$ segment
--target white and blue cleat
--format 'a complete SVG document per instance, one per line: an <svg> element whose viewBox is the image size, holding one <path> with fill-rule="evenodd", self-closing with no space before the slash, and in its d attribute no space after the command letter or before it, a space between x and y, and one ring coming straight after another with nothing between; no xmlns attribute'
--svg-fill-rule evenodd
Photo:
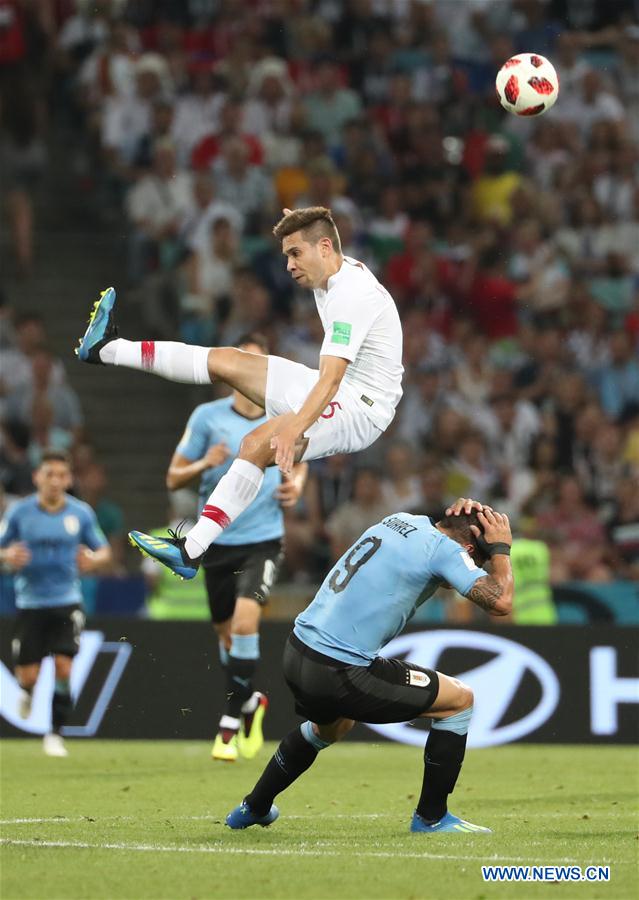
<svg viewBox="0 0 639 900"><path fill-rule="evenodd" d="M224 823L233 830L245 829L254 825L259 825L262 827L266 827L272 824L279 816L279 809L273 804L267 814L263 816L258 816L253 812L244 800L240 805L233 809L227 816Z"/></svg>
<svg viewBox="0 0 639 900"><path fill-rule="evenodd" d="M169 536L154 536L135 530L128 533L129 542L144 555L153 559L165 566L177 576L183 580L190 580L196 576L199 565L199 559L193 560L186 554L185 547L186 537L173 532L169 528Z"/></svg>
<svg viewBox="0 0 639 900"><path fill-rule="evenodd" d="M442 819L435 823L429 825L415 810L410 827L410 831L414 833L427 833L431 834L446 833L487 834L492 833L491 829L468 822L448 812L444 815Z"/></svg>
<svg viewBox="0 0 639 900"><path fill-rule="evenodd" d="M114 306L116 298L116 291L112 286L101 292L100 297L95 303L89 319L88 326L75 351L76 354L81 361L93 364L102 364L99 353L102 347L119 336L114 317Z"/></svg>

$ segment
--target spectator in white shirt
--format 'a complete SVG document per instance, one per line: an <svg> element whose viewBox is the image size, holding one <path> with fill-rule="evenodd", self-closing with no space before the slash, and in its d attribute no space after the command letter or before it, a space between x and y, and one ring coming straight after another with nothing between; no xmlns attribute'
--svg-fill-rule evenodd
<svg viewBox="0 0 639 900"><path fill-rule="evenodd" d="M161 268L170 268L179 258L181 244L179 237L181 224L193 209L193 196L190 172L177 170L175 149L169 141L163 140L154 147L153 170L141 179L129 192L126 199L127 212L134 229L130 246L131 254L130 260L132 281L136 282L159 264Z"/></svg>
<svg viewBox="0 0 639 900"><path fill-rule="evenodd" d="M229 136L223 143L221 157L216 160L213 166L213 170L218 188L219 198L234 206L245 218L247 231L252 234L258 233L264 221L270 221L275 213L275 193L272 183L259 166L249 164L249 148L241 136Z"/></svg>
<svg viewBox="0 0 639 900"><path fill-rule="evenodd" d="M177 100L175 120L174 136L180 160L184 162L189 160L194 147L206 135L218 132L220 125L220 112L226 100L226 94L217 87L212 67L208 64L194 66L191 71L191 89Z"/></svg>
<svg viewBox="0 0 639 900"><path fill-rule="evenodd" d="M102 144L108 161L116 173L125 174L142 137L151 131L152 111L154 103L168 93L168 70L162 57L156 54L146 54L138 60L135 70L135 92L130 95L112 95L107 98L104 108L102 122Z"/></svg>
<svg viewBox="0 0 639 900"><path fill-rule="evenodd" d="M182 240L188 250L195 251L209 243L211 227L217 219L223 218L230 222L237 234L241 234L244 226L244 218L240 212L229 203L222 201L218 198L215 180L210 172L195 172L192 181L193 205L186 218L181 224L181 234Z"/></svg>

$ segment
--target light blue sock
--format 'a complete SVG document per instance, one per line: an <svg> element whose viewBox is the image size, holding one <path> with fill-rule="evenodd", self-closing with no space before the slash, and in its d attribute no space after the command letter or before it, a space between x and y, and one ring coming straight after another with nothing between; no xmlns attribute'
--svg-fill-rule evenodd
<svg viewBox="0 0 639 900"><path fill-rule="evenodd" d="M259 659L259 633L247 635L231 634L231 645L229 655L237 659L254 660Z"/></svg>
<svg viewBox="0 0 639 900"><path fill-rule="evenodd" d="M451 716L441 719L431 720L431 729L438 730L449 731L459 735L463 735L467 734L472 716L473 710L472 706L469 708Z"/></svg>
<svg viewBox="0 0 639 900"><path fill-rule="evenodd" d="M225 645L224 641L220 640L219 643L219 657L220 663L223 668L226 668L228 663L229 653Z"/></svg>
<svg viewBox="0 0 639 900"><path fill-rule="evenodd" d="M325 749L330 746L330 743L324 741L316 734L310 721L305 721L300 727L303 738L318 751Z"/></svg>

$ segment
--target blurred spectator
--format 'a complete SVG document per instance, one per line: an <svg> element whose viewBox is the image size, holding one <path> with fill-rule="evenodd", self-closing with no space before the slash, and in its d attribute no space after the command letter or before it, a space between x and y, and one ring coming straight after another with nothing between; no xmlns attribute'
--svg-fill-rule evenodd
<svg viewBox="0 0 639 900"><path fill-rule="evenodd" d="M580 483L573 475L560 479L556 504L536 518L538 533L550 546L552 559L551 570L553 583L572 580L606 581L610 580L610 570L606 563L606 536L604 528L591 506L586 502Z"/></svg>
<svg viewBox="0 0 639 900"><path fill-rule="evenodd" d="M607 522L608 535L612 546L612 563L619 577L626 578L635 582L639 582L639 486L636 478L631 477L617 481L615 492L615 501Z"/></svg>
<svg viewBox="0 0 639 900"><path fill-rule="evenodd" d="M154 107L167 93L169 86L169 74L166 62L160 55L149 53L139 58L135 66L135 90L131 93L109 95L106 99L103 110L101 139L107 163L115 176L125 179L128 177L128 168L133 161L135 153L143 137L150 132Z"/></svg>
<svg viewBox="0 0 639 900"><path fill-rule="evenodd" d="M130 189L127 199L128 215L134 230L130 240L130 277L136 285L143 277L158 268L168 269L180 259L183 249L179 237L181 224L192 208L191 173L177 169L175 149L169 141L163 141L155 145L153 152L153 170Z"/></svg>
<svg viewBox="0 0 639 900"><path fill-rule="evenodd" d="M384 460L384 477L382 483L382 497L387 509L397 511L406 511L422 506L421 485L416 473L416 467L414 455L410 445L397 442L392 444L387 448Z"/></svg>
<svg viewBox="0 0 639 900"><path fill-rule="evenodd" d="M206 346L215 344L215 320L217 313L216 303L223 297L230 297L233 285L233 275L240 262L237 234L229 220L220 216L212 220L208 242L204 242L193 252L184 265L184 270L187 293L182 297L181 306L182 315L181 330L184 339L189 343Z"/></svg>
<svg viewBox="0 0 639 900"><path fill-rule="evenodd" d="M7 417L28 424L32 419L34 404L46 403L50 413L50 427L64 430L71 435L71 443L74 436L78 435L83 423L83 419L78 398L72 388L62 382L56 384L52 376L54 369L54 359L48 350L43 348L35 351L31 357L31 378L28 384L23 384L7 397Z"/></svg>
<svg viewBox="0 0 639 900"><path fill-rule="evenodd" d="M444 469L433 460L429 460L422 463L420 475L420 501L418 506L410 511L416 514L427 515L432 521L436 522L443 518L448 504L448 494L446 488L446 474Z"/></svg>
<svg viewBox="0 0 639 900"><path fill-rule="evenodd" d="M560 116L563 122L567 122L580 131L583 138L588 136L594 124L601 121L621 122L624 118L625 112L622 104L616 96L604 87L600 73L592 68L583 73L582 77L575 81L572 89L568 92L562 89L562 101L560 110L551 111L550 115Z"/></svg>
<svg viewBox="0 0 639 900"><path fill-rule="evenodd" d="M218 188L218 195L221 200L230 204L242 214L245 220L245 228L248 233L258 233L262 221L271 221L275 213L275 197L272 184L260 167L249 163L249 152L246 144L240 137L230 136L225 139L220 156L212 166Z"/></svg>
<svg viewBox="0 0 639 900"><path fill-rule="evenodd" d="M472 187L472 198L474 211L479 220L502 225L510 224L512 214L511 201L514 192L521 183L521 176L508 168L508 142L500 135L492 135L487 144L483 173L476 179Z"/></svg>
<svg viewBox="0 0 639 900"><path fill-rule="evenodd" d="M32 312L19 315L15 320L13 330L15 344L2 348L2 365L0 369L0 394L9 393L20 388L29 386L33 379L32 357L40 350L45 350L47 346L47 338L43 318L38 314ZM56 385L62 385L66 378L63 363L58 359L51 359L50 383Z"/></svg>
<svg viewBox="0 0 639 900"><path fill-rule="evenodd" d="M326 529L330 537L331 556L334 562L355 542L362 532L388 514L397 511L389 507L383 497L380 473L377 469L362 468L355 473L352 499L344 503L331 514L326 523Z"/></svg>
<svg viewBox="0 0 639 900"><path fill-rule="evenodd" d="M467 431L461 438L456 453L447 466L446 488L448 495L477 497L482 496L492 496L496 493L495 489L499 479L498 471L490 460L483 435L475 431Z"/></svg>
<svg viewBox="0 0 639 900"><path fill-rule="evenodd" d="M639 361L629 333L622 331L617 331L610 337L610 361L603 365L599 371L597 379L598 388L602 405L607 414L615 419L620 418L628 407L639 405Z"/></svg>
<svg viewBox="0 0 639 900"><path fill-rule="evenodd" d="M205 61L193 64L191 74L191 88L177 99L175 106L174 138L178 149L178 154L181 162L186 163L191 157L193 150L203 137L209 134L218 132L220 123L219 116L227 96L216 81L212 65Z"/></svg>
<svg viewBox="0 0 639 900"><path fill-rule="evenodd" d="M35 87L25 75L9 79L0 79L0 165L13 249L13 254L19 275L26 276L31 273L34 253L34 224L33 189L41 176L47 160L46 146L42 138L43 117Z"/></svg>
<svg viewBox="0 0 639 900"><path fill-rule="evenodd" d="M315 90L306 97L304 104L309 127L321 133L329 146L338 143L341 129L345 122L357 118L361 110L361 101L358 95L350 89L341 85L339 67L333 62L327 59L319 63L315 70Z"/></svg>

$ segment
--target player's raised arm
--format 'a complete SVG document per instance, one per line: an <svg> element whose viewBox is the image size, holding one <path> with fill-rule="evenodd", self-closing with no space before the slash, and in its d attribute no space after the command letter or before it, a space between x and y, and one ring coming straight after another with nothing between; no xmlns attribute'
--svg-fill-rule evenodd
<svg viewBox="0 0 639 900"><path fill-rule="evenodd" d="M480 550L490 558L490 573L478 579L466 597L489 614L495 616L505 616L511 612L514 588L514 583L510 558L510 550L512 543L512 535L507 515L486 508L476 514L481 527L470 525Z"/></svg>
<svg viewBox="0 0 639 900"><path fill-rule="evenodd" d="M464 510L455 515L454 510L435 526L448 538L441 543L433 555L433 570L440 578L492 616L505 616L511 612L513 593L513 578L509 555L512 537L507 516L493 511L488 506L477 510L477 501L468 501L473 507L469 514Z"/></svg>
<svg viewBox="0 0 639 900"><path fill-rule="evenodd" d="M225 462L231 452L224 443L218 443L209 447L200 459L192 460L176 451L171 459L166 476L166 486L168 490L175 491L189 484L209 468L215 468Z"/></svg>
<svg viewBox="0 0 639 900"><path fill-rule="evenodd" d="M320 359L319 379L309 393L299 412L282 418L283 422L281 429L271 438L271 446L275 451L275 464L286 474L290 474L294 463L296 444L310 425L317 421L337 392L350 361L339 357L323 355Z"/></svg>

